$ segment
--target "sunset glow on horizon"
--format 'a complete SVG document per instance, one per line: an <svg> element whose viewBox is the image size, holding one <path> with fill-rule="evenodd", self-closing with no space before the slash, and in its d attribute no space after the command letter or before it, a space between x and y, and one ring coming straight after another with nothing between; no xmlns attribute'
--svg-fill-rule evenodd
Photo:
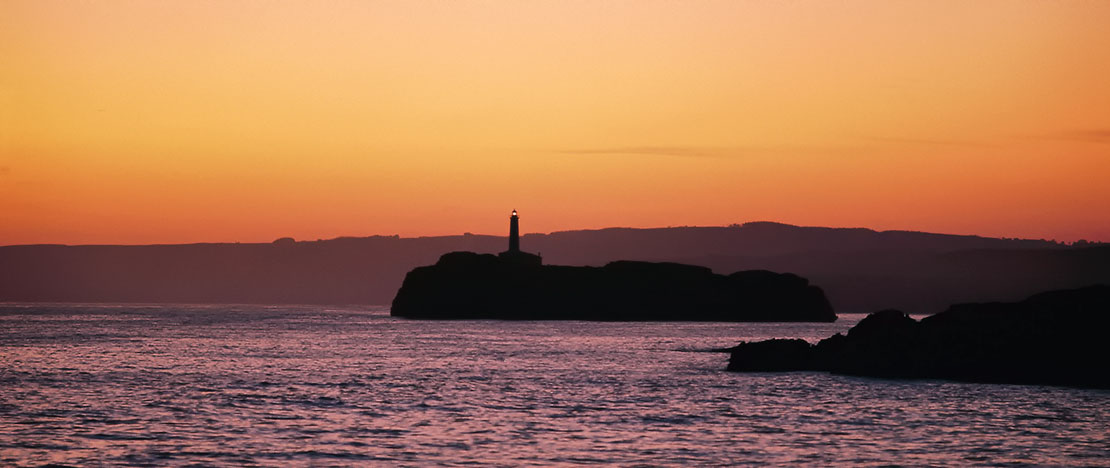
<svg viewBox="0 0 1110 468"><path fill-rule="evenodd" d="M7 1L0 8L0 243L134 244L200 242L267 242L283 236L305 239L374 235L504 234L509 210L520 209L523 233L611 227L717 226L763 220L813 226L860 227L1061 240L1110 239L1110 2L653 1L433 2L120 2Z"/></svg>

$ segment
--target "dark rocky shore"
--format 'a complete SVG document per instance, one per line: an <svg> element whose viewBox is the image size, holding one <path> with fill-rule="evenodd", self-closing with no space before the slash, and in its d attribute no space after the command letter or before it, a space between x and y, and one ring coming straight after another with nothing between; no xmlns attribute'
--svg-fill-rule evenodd
<svg viewBox="0 0 1110 468"><path fill-rule="evenodd" d="M843 374L895 378L934 378L978 382L1061 385L1087 387L1110 388L1110 362L1107 358L1107 334L1110 323L1110 286L1098 285L1078 289L1045 292L1016 303L982 303L953 305L948 310L917 321L896 310L888 310L870 314L844 335L838 334L813 345L801 340L773 340L741 344L732 348L728 370L746 372L787 371L825 371Z"/></svg>
<svg viewBox="0 0 1110 468"><path fill-rule="evenodd" d="M435 265L419 267L408 273L392 304L391 315L421 319L589 320L610 321L836 321L836 316L822 290L799 276L758 270L719 275L707 268L682 264L618 261L599 267L543 265L524 257L498 256L468 252L454 252L443 255Z"/></svg>

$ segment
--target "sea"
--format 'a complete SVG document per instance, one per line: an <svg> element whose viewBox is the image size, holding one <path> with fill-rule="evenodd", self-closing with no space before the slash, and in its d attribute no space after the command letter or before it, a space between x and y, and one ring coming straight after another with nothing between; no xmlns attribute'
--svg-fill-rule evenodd
<svg viewBox="0 0 1110 468"><path fill-rule="evenodd" d="M1110 466L1110 395L1109 391L1045 386L973 384L931 380L886 380L815 373L726 373L728 354L711 351L746 341L782 337L817 340L848 329L863 316L843 315L834 323L629 323L562 321L418 321L392 318L385 307L209 305L86 305L0 304L0 465L7 466L623 466L842 465L1035 465Z"/></svg>

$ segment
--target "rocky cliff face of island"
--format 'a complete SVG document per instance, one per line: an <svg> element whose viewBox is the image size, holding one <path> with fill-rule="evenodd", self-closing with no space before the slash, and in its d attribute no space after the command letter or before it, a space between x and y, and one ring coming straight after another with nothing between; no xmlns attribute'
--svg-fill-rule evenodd
<svg viewBox="0 0 1110 468"><path fill-rule="evenodd" d="M1110 322L1110 286L1101 285L1077 289L1042 293L1017 303L986 303L954 305L944 312L917 321L896 310L888 310L871 314L844 335L838 334L813 345L801 340L774 340L741 344L732 349L728 370L749 372L815 370L854 375L899 378L939 378L965 381L1063 385L1110 388L1110 363L1107 359L1106 336Z"/></svg>
<svg viewBox="0 0 1110 468"><path fill-rule="evenodd" d="M797 275L760 271L745 271L727 275L714 274L709 268L681 264L619 261L600 267L582 267L531 264L484 254L454 252L443 255L435 265L419 267L408 273L392 304L392 316L425 319L581 320L634 321L833 321L837 318L822 290Z"/></svg>

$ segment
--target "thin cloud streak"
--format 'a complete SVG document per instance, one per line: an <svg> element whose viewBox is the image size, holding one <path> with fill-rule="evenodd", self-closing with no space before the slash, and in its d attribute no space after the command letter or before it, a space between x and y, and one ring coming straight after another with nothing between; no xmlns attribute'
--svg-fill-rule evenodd
<svg viewBox="0 0 1110 468"><path fill-rule="evenodd" d="M890 137L864 137L864 139L877 142L886 143L924 145L964 146L977 147L985 147L996 146L987 143L965 140L950 140L940 139L918 138Z"/></svg>
<svg viewBox="0 0 1110 468"><path fill-rule="evenodd" d="M852 151L859 148L850 146L806 146L792 145L790 146L748 146L726 147L674 146L635 146L561 149L554 152L565 154L590 155L636 155L705 158L723 158L764 155L769 154L830 152Z"/></svg>
<svg viewBox="0 0 1110 468"><path fill-rule="evenodd" d="M1110 143L1110 129L1095 129L1091 130L1082 130L1063 132L1048 136L1045 138L1056 139L1088 142L1099 143Z"/></svg>

